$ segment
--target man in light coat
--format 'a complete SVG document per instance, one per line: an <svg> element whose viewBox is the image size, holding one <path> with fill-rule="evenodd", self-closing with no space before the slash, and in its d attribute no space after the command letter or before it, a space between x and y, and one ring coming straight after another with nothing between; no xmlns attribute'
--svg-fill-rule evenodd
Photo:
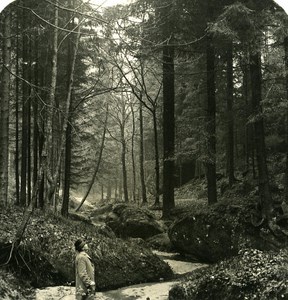
<svg viewBox="0 0 288 300"><path fill-rule="evenodd" d="M75 262L76 282L76 300L88 300L95 299L95 283L94 266L90 257L86 251L88 250L88 244L83 241L79 239L75 243L76 257Z"/></svg>

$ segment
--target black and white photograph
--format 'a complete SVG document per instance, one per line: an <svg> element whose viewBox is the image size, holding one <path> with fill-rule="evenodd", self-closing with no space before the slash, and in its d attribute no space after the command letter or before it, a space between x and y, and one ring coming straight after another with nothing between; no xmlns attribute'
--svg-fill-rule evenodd
<svg viewBox="0 0 288 300"><path fill-rule="evenodd" d="M0 300L288 300L288 0L0 0Z"/></svg>

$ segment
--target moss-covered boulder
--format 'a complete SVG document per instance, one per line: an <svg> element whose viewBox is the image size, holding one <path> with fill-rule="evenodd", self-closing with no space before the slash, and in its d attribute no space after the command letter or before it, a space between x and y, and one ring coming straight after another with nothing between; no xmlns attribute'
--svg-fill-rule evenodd
<svg viewBox="0 0 288 300"><path fill-rule="evenodd" d="M210 262L215 262L237 254L240 249L245 248L255 248L261 250L274 250L282 248L286 246L288 241L286 233L288 226L285 222L281 225L283 230L273 231L273 228L267 226L267 222L257 223L256 209L254 205L249 203L232 204L227 201L221 202L213 206L206 207L196 211L188 211L173 223L170 227L168 232L171 242L177 251L183 254L187 254L201 261ZM277 220L281 221L281 215L270 223L277 229L281 228L277 225Z"/></svg>
<svg viewBox="0 0 288 300"><path fill-rule="evenodd" d="M153 249L170 252L174 251L174 248L168 236L168 233L166 232L159 234L151 237L146 240L147 245Z"/></svg>
<svg viewBox="0 0 288 300"><path fill-rule="evenodd" d="M146 239L153 236L164 232L165 229L163 224L158 221L155 216L150 210L143 208L132 206L122 203L113 205L111 213L107 217L105 221L108 226L111 227L117 236L125 238L129 237L136 238L141 238Z"/></svg>
<svg viewBox="0 0 288 300"><path fill-rule="evenodd" d="M195 271L179 284L172 288L169 293L169 300L201 300L220 299L231 300L242 299L258 299L265 300L288 299L288 249L277 252L263 252L259 250L251 249L246 249L241 251L239 255L210 267L200 269Z"/></svg>
<svg viewBox="0 0 288 300"><path fill-rule="evenodd" d="M238 250L236 244L237 244L238 234L235 240L235 235L238 228L230 220L205 211L195 214L188 215L173 223L169 229L169 237L176 250L183 254L188 254L201 261L208 262L215 262L229 256L236 254Z"/></svg>
<svg viewBox="0 0 288 300"><path fill-rule="evenodd" d="M91 220L95 223L104 223L108 215L112 212L113 204L109 203L108 204L104 204L99 206L95 208L91 211L90 210L89 216Z"/></svg>

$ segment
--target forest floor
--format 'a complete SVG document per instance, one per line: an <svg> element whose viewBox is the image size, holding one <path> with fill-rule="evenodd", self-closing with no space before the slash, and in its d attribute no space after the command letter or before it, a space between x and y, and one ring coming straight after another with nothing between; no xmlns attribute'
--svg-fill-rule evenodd
<svg viewBox="0 0 288 300"><path fill-rule="evenodd" d="M25 274L19 274L16 268L12 269L6 265L7 253L4 253L1 249L0 256L0 299L35 299L34 291L36 290L27 283ZM16 232L20 225L22 220L23 214L22 210L16 207L12 206L4 209L0 208L0 229L1 234L0 245L2 250L6 244L11 242L15 236ZM49 215L46 222L37 226L31 226L31 224L39 222L32 218L28 224L29 234L32 238L45 233L47 228L55 225L53 219L49 221ZM171 283L160 282L158 286L156 284L154 293L151 285L149 289L152 299L157 299L152 296L161 293L162 288L166 294ZM195 196L189 192L190 188L186 186L184 191L179 194L179 198L191 199ZM132 293L143 293L142 292L146 293L144 287L139 286L138 288L134 287ZM180 262L176 263L176 268L182 268L182 272L188 266L184 263ZM190 200L182 200L181 205L186 205ZM130 293L129 289L123 290L122 293ZM68 237L62 235L62 239L66 239ZM67 244L74 242L67 240ZM175 265L172 261L171 264Z"/></svg>
<svg viewBox="0 0 288 300"><path fill-rule="evenodd" d="M102 293L97 293L99 299L121 299L125 300L140 299L149 299L154 300L167 299L169 290L180 278L165 282L160 282L153 284L136 285ZM24 300L35 299L35 288L32 288L25 280L25 276L17 274L16 270L7 269L5 265L5 260L1 251L0 254L0 299L20 299ZM185 185L175 191L176 204L176 208L186 208L195 211L195 207L201 209L206 207L205 186L205 181L200 179ZM13 207L6 209L4 213L0 206L0 245L2 250L4 244L11 241L15 234L16 230L21 222L23 213ZM41 298L41 293L38 299L41 300L57 299L55 293L64 299L72 299L74 288L70 286L54 287L44 291L49 294ZM191 271L189 264L180 262L175 263L172 259L169 263L176 274L185 273ZM49 221L45 217L45 222L35 232L31 232L31 225L29 225L30 236L37 236L39 233L39 229L46 231L48 226L54 226L55 220ZM258 262L258 256L264 257L263 254L256 253L256 255L248 253L251 257L255 256ZM52 238L67 238L60 231L61 235ZM228 272L233 273L239 266L237 261L237 268L233 268ZM223 268L221 264L219 274L223 274ZM264 272L269 264L267 263L263 268ZM243 266L247 267L245 261L248 259L243 260ZM74 237L71 237L70 243L74 242ZM247 272L242 271L244 278ZM50 291L54 295L49 298ZM262 281L266 283L266 277L265 277ZM225 270L229 269L225 264ZM247 191L246 185L243 190ZM252 189L250 194L254 193Z"/></svg>

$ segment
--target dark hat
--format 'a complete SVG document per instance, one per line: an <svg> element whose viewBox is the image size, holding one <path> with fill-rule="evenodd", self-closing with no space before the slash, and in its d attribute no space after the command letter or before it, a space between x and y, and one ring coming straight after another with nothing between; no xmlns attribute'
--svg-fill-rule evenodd
<svg viewBox="0 0 288 300"><path fill-rule="evenodd" d="M86 243L80 239L78 239L74 244L75 248L78 252L82 251L84 246Z"/></svg>

